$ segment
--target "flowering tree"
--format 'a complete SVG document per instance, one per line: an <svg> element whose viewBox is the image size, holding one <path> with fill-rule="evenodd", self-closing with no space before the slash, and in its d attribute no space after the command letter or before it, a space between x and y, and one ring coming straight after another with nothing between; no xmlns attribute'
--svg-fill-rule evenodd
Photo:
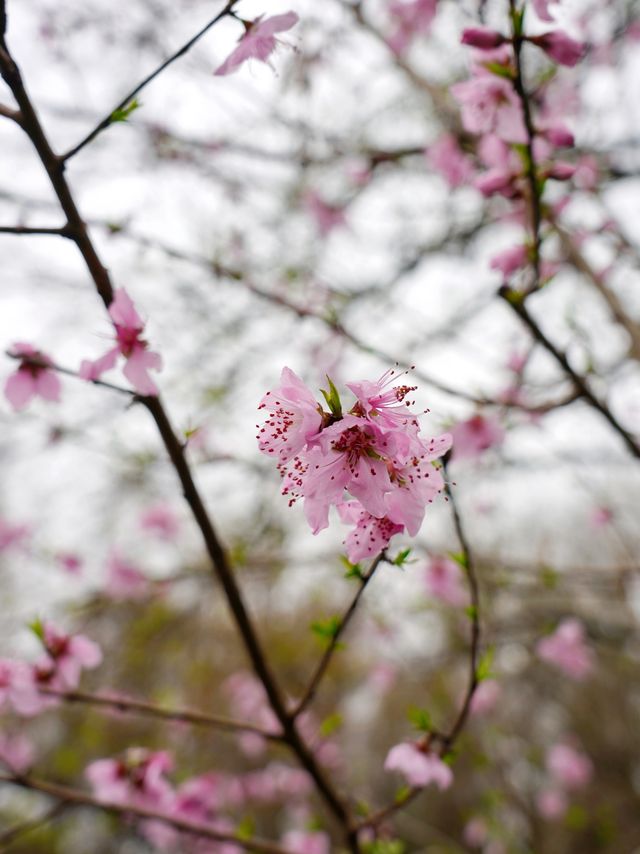
<svg viewBox="0 0 640 854"><path fill-rule="evenodd" d="M0 188L5 265L3 302L5 366L2 453L6 466L0 521L0 550L7 590L0 678L1 844L28 852L136 851L400 854L404 851L622 851L637 845L634 807L638 594L633 518L640 436L636 428L640 332L633 295L639 238L624 212L635 200L633 147L639 116L615 104L612 92L632 89L640 27L634 2L572 4L550 0L414 0L273 4L246 1L134 4L127 20L100 4L44 3L27 10L0 0L0 132L16 165ZM609 726L614 697L618 727Z"/></svg>

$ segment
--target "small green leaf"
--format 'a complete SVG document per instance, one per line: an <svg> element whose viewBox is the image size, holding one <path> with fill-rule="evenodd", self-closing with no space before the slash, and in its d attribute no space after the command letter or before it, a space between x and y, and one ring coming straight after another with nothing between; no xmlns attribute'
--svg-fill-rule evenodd
<svg viewBox="0 0 640 854"><path fill-rule="evenodd" d="M394 800L396 803L400 803L404 802L411 793L411 790L409 786L404 786L397 790L395 794Z"/></svg>
<svg viewBox="0 0 640 854"><path fill-rule="evenodd" d="M362 570L359 564L352 564L345 555L340 555L340 560L346 570L345 574L345 578L349 579L352 578L356 578L362 580L363 576Z"/></svg>
<svg viewBox="0 0 640 854"><path fill-rule="evenodd" d="M323 639L329 640L335 637L341 626L341 618L337 616L332 616L325 620L312 622L311 627L312 631L319 637Z"/></svg>
<svg viewBox="0 0 640 854"><path fill-rule="evenodd" d="M407 548L399 552L397 556L391 561L392 564L400 567L409 562L407 559L411 553L411 549Z"/></svg>
<svg viewBox="0 0 640 854"><path fill-rule="evenodd" d="M320 726L319 731L321 737L326 738L333 734L337 730L339 729L343 722L343 716L338 713L334 713L323 720Z"/></svg>
<svg viewBox="0 0 640 854"><path fill-rule="evenodd" d="M481 657L476 670L476 676L479 682L483 681L490 678L493 661L495 652L495 648L492 646L487 648Z"/></svg>
<svg viewBox="0 0 640 854"><path fill-rule="evenodd" d="M123 107L115 110L110 117L110 123L117 123L126 122L128 119L141 105L137 98L135 98Z"/></svg>
<svg viewBox="0 0 640 854"><path fill-rule="evenodd" d="M551 590L556 588L558 584L558 573L552 567L544 566L541 570L541 581L546 588Z"/></svg>
<svg viewBox="0 0 640 854"><path fill-rule="evenodd" d="M416 729L423 732L429 732L432 727L432 723L430 715L428 711L419 707L411 706L408 710L407 715L409 720Z"/></svg>
<svg viewBox="0 0 640 854"><path fill-rule="evenodd" d="M565 823L568 828L572 830L579 830L585 827L588 821L588 816L586 810L581 806L573 803L569 808L565 816Z"/></svg>
<svg viewBox="0 0 640 854"><path fill-rule="evenodd" d="M469 605L469 606L465 608L465 613L469 618L469 619L473 620L477 618L477 608L473 605Z"/></svg>
<svg viewBox="0 0 640 854"><path fill-rule="evenodd" d="M453 553L455 552L448 552L448 556L456 563L464 569L467 570L468 568L468 558L464 552Z"/></svg>
<svg viewBox="0 0 640 854"><path fill-rule="evenodd" d="M255 823L252 817L246 815L237 826L235 832L236 837L241 840L250 840L253 836L255 832Z"/></svg>
<svg viewBox="0 0 640 854"><path fill-rule="evenodd" d="M495 62L488 62L483 64L486 69L492 73L498 76L510 79L514 78L513 70L508 66Z"/></svg>
<svg viewBox="0 0 640 854"><path fill-rule="evenodd" d="M328 374L326 377L329 387L329 391L322 389L320 390L323 395L331 413L337 418L342 418L342 406L339 394L334 384Z"/></svg>
<svg viewBox="0 0 640 854"><path fill-rule="evenodd" d="M32 622L28 624L28 627L39 640L44 644L45 640L44 631L44 625L42 620L40 617L36 617Z"/></svg>

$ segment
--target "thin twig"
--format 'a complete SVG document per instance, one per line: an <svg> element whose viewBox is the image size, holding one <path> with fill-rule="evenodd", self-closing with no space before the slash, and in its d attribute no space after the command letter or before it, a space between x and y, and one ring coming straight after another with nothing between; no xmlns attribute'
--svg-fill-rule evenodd
<svg viewBox="0 0 640 854"><path fill-rule="evenodd" d="M0 234L27 235L48 235L59 236L71 239L72 237L66 226L58 227L38 227L16 226L0 226Z"/></svg>
<svg viewBox="0 0 640 854"><path fill-rule="evenodd" d="M93 130L76 145L61 156L60 161L64 164L80 151L105 129L113 123L115 113L129 105L138 94L152 81L170 65L176 60L188 52L193 45L212 27L222 19L231 13L238 0L229 0L221 12L208 22L203 28L138 84L95 126Z"/></svg>
<svg viewBox="0 0 640 854"><path fill-rule="evenodd" d="M26 789L43 793L64 802L66 806L71 805L84 806L123 816L134 816L141 819L160 821L180 832L192 834L220 842L232 843L248 851L259 852L259 854L286 854L286 850L270 842L256 838L252 839L244 839L238 836L213 829L210 825L169 816L160 812L133 805L104 801L79 790L47 781L26 776L0 774L0 781L19 786Z"/></svg>
<svg viewBox="0 0 640 854"><path fill-rule="evenodd" d="M85 380L78 372L60 365L54 362L20 354L10 351L5 351L5 355L24 364L54 371L61 374L68 376L126 395L135 399L142 399L138 393L131 389L99 379L93 379Z"/></svg>
<svg viewBox="0 0 640 854"><path fill-rule="evenodd" d="M63 800L37 817L20 822L10 827L0 835L0 851L3 854L7 851L10 845L20 837L30 832L39 828L53 820L64 811L67 805Z"/></svg>
<svg viewBox="0 0 640 854"><path fill-rule="evenodd" d="M161 707L145 701L141 701L123 697L115 697L102 694L92 694L87 692L73 691L64 691L40 686L39 692L71 704L80 704L107 708L115 711L140 715L157 719L238 732L246 731L259 735L268 740L277 741L283 741L282 735L265 729L257 725L186 709L170 709Z"/></svg>
<svg viewBox="0 0 640 854"><path fill-rule="evenodd" d="M296 705L292 714L292 718L297 718L307 707L312 701L339 645L340 640L355 613L361 598L368 584L379 565L385 558L385 551L382 551L373 561L367 572L361 576L358 589L350 604L336 628L301 698Z"/></svg>

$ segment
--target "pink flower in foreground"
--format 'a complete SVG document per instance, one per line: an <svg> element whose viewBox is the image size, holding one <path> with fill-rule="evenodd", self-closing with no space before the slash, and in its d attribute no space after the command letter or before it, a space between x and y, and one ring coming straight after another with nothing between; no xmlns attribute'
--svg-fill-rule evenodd
<svg viewBox="0 0 640 854"><path fill-rule="evenodd" d="M337 508L342 522L355 525L345 541L347 556L350 562L354 564L365 558L379 554L389 543L393 535L403 532L405 526L394 523L386 517L378 518L367 512L357 500L338 504Z"/></svg>
<svg viewBox="0 0 640 854"><path fill-rule="evenodd" d="M213 75L220 76L230 74L248 60L255 59L266 63L278 44L275 34L289 30L300 20L295 12L289 12L267 18L260 17L251 22L243 21L246 31L239 41L238 45L216 71Z"/></svg>
<svg viewBox="0 0 640 854"><path fill-rule="evenodd" d="M547 753L546 762L547 768L555 782L567 789L581 789L589 783L593 775L593 764L587 755L566 744L556 744Z"/></svg>
<svg viewBox="0 0 640 854"><path fill-rule="evenodd" d="M140 525L142 529L155 534L161 539L167 541L175 540L179 532L179 523L174 512L167 504L160 503L149 507L143 511L140 517Z"/></svg>
<svg viewBox="0 0 640 854"><path fill-rule="evenodd" d="M564 792L557 789L549 789L540 793L536 799L536 806L539 813L542 817L548 820L554 820L562 817L565 813L568 807L568 801Z"/></svg>
<svg viewBox="0 0 640 854"><path fill-rule="evenodd" d="M0 517L0 553L22 544L29 534L30 530L28 526L24 524L14 524L7 521Z"/></svg>
<svg viewBox="0 0 640 854"><path fill-rule="evenodd" d="M31 667L22 662L5 659L0 659L0 709L6 704L10 704L18 715L31 716L41 711L42 707L41 699L35 684Z"/></svg>
<svg viewBox="0 0 640 854"><path fill-rule="evenodd" d="M585 55L586 47L584 44L573 39L560 30L556 30L539 36L529 37L530 41L538 46L548 54L550 58L559 64L572 67L576 65L581 58Z"/></svg>
<svg viewBox="0 0 640 854"><path fill-rule="evenodd" d="M447 789L453 781L453 774L449 766L444 763L439 757L432 753L426 753L413 743L402 743L392 748L389 752L385 761L384 768L388 771L397 771L403 775L410 786L422 787L433 783L441 790Z"/></svg>
<svg viewBox="0 0 640 854"><path fill-rule="evenodd" d="M294 854L330 854L330 839L326 833L315 831L302 831L294 830L287 833L281 841L286 850Z"/></svg>
<svg viewBox="0 0 640 854"><path fill-rule="evenodd" d="M474 172L474 167L471 158L462 151L454 135L450 134L444 134L424 151L428 164L436 171L444 177L450 187L455 188L469 182Z"/></svg>
<svg viewBox="0 0 640 854"><path fill-rule="evenodd" d="M461 568L453 561L443 557L433 557L424 575L424 580L428 593L435 598L454 607L464 605L468 602L468 595L464 585L464 580Z"/></svg>
<svg viewBox="0 0 640 854"><path fill-rule="evenodd" d="M4 763L10 770L18 774L22 774L29 770L34 763L35 757L35 752L32 743L24 736L18 734L10 735L4 733L0 733L0 763Z"/></svg>
<svg viewBox="0 0 640 854"><path fill-rule="evenodd" d="M258 409L266 409L268 416L263 428L258 425L259 431L257 436L260 452L273 455L283 464L296 455L319 431L322 425L321 408L308 388L292 370L286 367L282 371L279 386L272 391L268 391L261 400Z"/></svg>
<svg viewBox="0 0 640 854"><path fill-rule="evenodd" d="M478 414L468 419L458 423L451 428L451 433L453 440L452 458L457 460L477 457L490 448L499 444L504 440L505 432L496 418L482 416Z"/></svg>
<svg viewBox="0 0 640 854"><path fill-rule="evenodd" d="M81 634L71 635L64 634L50 623L44 623L42 641L46 651L47 657L37 662L34 669L37 681L60 690L73 690L79 685L82 669L95 669L102 661L102 653L100 647L93 641Z"/></svg>
<svg viewBox="0 0 640 854"><path fill-rule="evenodd" d="M593 654L586 644L584 627L578 619L569 618L562 621L551 636L541 639L536 646L537 655L542 660L555 666L571 678L577 681L584 679L591 671L594 665Z"/></svg>
<svg viewBox="0 0 640 854"><path fill-rule="evenodd" d="M20 363L16 371L7 378L4 389L5 397L16 411L23 409L35 396L48 401L58 402L60 398L61 388L60 380L51 368L53 363L47 355L24 342L17 342L12 345L10 354L20 359Z"/></svg>
<svg viewBox="0 0 640 854"><path fill-rule="evenodd" d="M388 46L398 55L403 54L417 36L428 34L435 16L437 0L399 0L391 0L389 11L394 21L396 28L394 32L387 40Z"/></svg>
<svg viewBox="0 0 640 854"><path fill-rule="evenodd" d="M121 288L115 291L113 300L108 310L116 332L117 345L97 360L82 360L79 371L80 378L90 381L98 380L103 373L115 367L119 355L124 356L126 363L123 369L124 376L130 381L137 393L144 395L158 395L158 389L149 374L149 370L161 370L162 360L159 354L148 350L148 343L141 337L144 330L144 323L137 312L132 301L125 290Z"/></svg>

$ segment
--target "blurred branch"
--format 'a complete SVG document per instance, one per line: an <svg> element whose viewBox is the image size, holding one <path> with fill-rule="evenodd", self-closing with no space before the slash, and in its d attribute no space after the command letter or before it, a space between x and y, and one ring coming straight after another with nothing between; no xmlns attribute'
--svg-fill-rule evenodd
<svg viewBox="0 0 640 854"><path fill-rule="evenodd" d="M114 115L129 105L143 89L176 60L188 52L193 45L212 27L222 19L232 14L232 11L238 0L229 0L221 11L212 19L194 36L139 83L95 126L93 130L76 145L60 157L61 163L65 163L80 151L105 129L115 121Z"/></svg>
<svg viewBox="0 0 640 854"><path fill-rule="evenodd" d="M319 687L320 683L330 664L334 654L339 647L340 640L355 613L361 598L369 582L372 578L381 562L386 559L386 551L382 551L373 561L366 573L359 576L359 587L354 597L331 637L329 643L312 676L306 689L291 714L292 718L297 718L313 700Z"/></svg>
<svg viewBox="0 0 640 854"><path fill-rule="evenodd" d="M58 227L38 227L16 226L0 226L0 234L29 235L50 235L59 236L72 239L72 235L66 226Z"/></svg>
<svg viewBox="0 0 640 854"><path fill-rule="evenodd" d="M134 816L141 819L160 821L180 832L188 833L219 842L229 842L245 850L265 854L288 854L284 849L265 840L257 839L244 839L232 834L217 831L207 824L188 821L168 816L163 813L130 804L124 804L101 800L79 790L29 776L0 774L0 781L45 794L64 802L65 806L73 805L89 807L122 816Z"/></svg>
<svg viewBox="0 0 640 854"><path fill-rule="evenodd" d="M218 729L241 732L251 732L259 735L268 740L283 741L282 735L265 729L257 725L186 709L177 710L164 708L151 703L127 698L110 696L77 691L64 691L40 686L39 691L44 695L54 697L67 703L94 706L105 708L118 712L129 713L164 720Z"/></svg>
<svg viewBox="0 0 640 854"><path fill-rule="evenodd" d="M524 295L506 285L501 287L498 293L519 317L529 329L534 338L553 356L565 373L573 382L580 395L584 399L603 416L624 441L633 456L640 459L640 448L633 438L616 419L607 406L598 399L591 391L585 378L578 374L569 364L566 354L558 349L547 337L525 306Z"/></svg>
<svg viewBox="0 0 640 854"><path fill-rule="evenodd" d="M127 395L137 400L141 399L139 394L133 390L99 379L94 379L86 380L80 376L78 372L61 366L54 362L45 361L34 357L25 356L9 351L5 351L5 355L24 364L51 370L64 375L73 377L82 381Z"/></svg>
<svg viewBox="0 0 640 854"><path fill-rule="evenodd" d="M39 828L53 820L64 811L67 806L66 802L62 801L55 805L40 816L15 824L0 834L0 854L4 854L14 842L22 836L30 832Z"/></svg>

